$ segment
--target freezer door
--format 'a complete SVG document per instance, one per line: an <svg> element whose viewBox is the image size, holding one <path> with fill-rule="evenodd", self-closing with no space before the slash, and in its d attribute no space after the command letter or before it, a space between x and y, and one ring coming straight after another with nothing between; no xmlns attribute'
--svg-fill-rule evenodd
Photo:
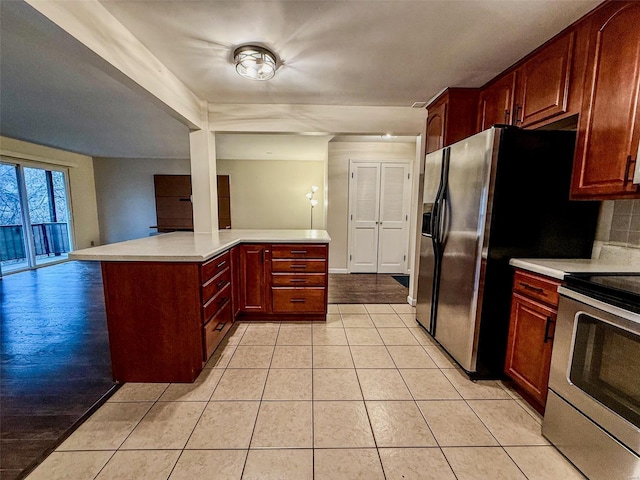
<svg viewBox="0 0 640 480"><path fill-rule="evenodd" d="M437 195L439 191L441 182L443 162L443 149L429 154L425 158L423 221L431 224L423 226L420 241L420 251L416 316L417 321L425 328L432 333L431 317L434 289L434 283L436 279L436 252L433 235L432 225L435 220Z"/></svg>
<svg viewBox="0 0 640 480"><path fill-rule="evenodd" d="M478 300L483 265L482 256L483 240L494 140L494 129L489 129L451 146L447 187L445 192L441 222L443 252L438 297L435 337L463 368L469 372L474 372L476 367L477 339L477 326L479 322Z"/></svg>

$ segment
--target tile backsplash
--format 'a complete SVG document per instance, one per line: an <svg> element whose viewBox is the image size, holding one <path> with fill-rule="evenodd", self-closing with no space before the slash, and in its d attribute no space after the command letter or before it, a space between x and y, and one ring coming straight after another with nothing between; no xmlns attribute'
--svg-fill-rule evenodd
<svg viewBox="0 0 640 480"><path fill-rule="evenodd" d="M640 199L635 200L602 201L592 258L607 258L635 263L640 262Z"/></svg>
<svg viewBox="0 0 640 480"><path fill-rule="evenodd" d="M631 247L640 248L640 200L614 200L608 242L619 245Z"/></svg>

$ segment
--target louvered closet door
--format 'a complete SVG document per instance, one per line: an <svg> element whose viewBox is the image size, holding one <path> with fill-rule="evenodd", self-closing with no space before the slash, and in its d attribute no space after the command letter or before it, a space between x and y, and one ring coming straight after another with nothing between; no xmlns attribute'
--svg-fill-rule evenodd
<svg viewBox="0 0 640 480"><path fill-rule="evenodd" d="M381 174L378 246L378 257L377 273L406 273L407 234L409 194L410 190L409 165L400 163L387 163L381 165Z"/></svg>
<svg viewBox="0 0 640 480"><path fill-rule="evenodd" d="M351 273L377 272L379 199L380 177L380 163L351 163L350 182L350 259L349 263Z"/></svg>

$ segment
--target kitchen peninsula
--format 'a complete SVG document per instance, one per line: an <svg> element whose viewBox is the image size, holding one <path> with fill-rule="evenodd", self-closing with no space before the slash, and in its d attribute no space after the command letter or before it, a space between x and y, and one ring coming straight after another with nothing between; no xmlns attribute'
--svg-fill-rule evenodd
<svg viewBox="0 0 640 480"><path fill-rule="evenodd" d="M329 234L322 230L224 230L210 234L176 232L76 251L69 255L72 260L101 261L113 377L118 382L192 382L236 319L257 320L302 320L325 321L327 306L328 256Z"/></svg>

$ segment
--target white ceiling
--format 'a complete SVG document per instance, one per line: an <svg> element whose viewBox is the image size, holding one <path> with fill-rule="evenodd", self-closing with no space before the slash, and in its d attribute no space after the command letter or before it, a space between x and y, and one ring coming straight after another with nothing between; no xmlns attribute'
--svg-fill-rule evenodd
<svg viewBox="0 0 640 480"><path fill-rule="evenodd" d="M28 5L20 1L0 1L0 133L5 136L93 156L141 158L187 158L189 154L188 128L105 72L94 54Z"/></svg>
<svg viewBox="0 0 640 480"><path fill-rule="evenodd" d="M162 1L102 0L102 4L201 99L214 103L265 103L343 105L409 106L415 101L427 101L447 86L480 86L597 5L600 0L359 0L345 1L315 0L211 1L168 0ZM22 1L0 1L0 63L0 134L95 156L184 158L189 156L188 129L138 93L121 84L112 70L83 46ZM272 82L251 82L236 75L231 60L233 48L248 42L257 42L273 48L284 62Z"/></svg>
<svg viewBox="0 0 640 480"><path fill-rule="evenodd" d="M386 106L410 106L415 101L427 101L446 86L480 86L547 40L595 6L600 0L354 0L347 1L289 0L252 1L238 0L193 1L100 0L103 5L199 97L213 103L265 103ZM238 77L231 62L233 49L239 45L256 42L272 48L284 63L270 82L256 82Z"/></svg>

